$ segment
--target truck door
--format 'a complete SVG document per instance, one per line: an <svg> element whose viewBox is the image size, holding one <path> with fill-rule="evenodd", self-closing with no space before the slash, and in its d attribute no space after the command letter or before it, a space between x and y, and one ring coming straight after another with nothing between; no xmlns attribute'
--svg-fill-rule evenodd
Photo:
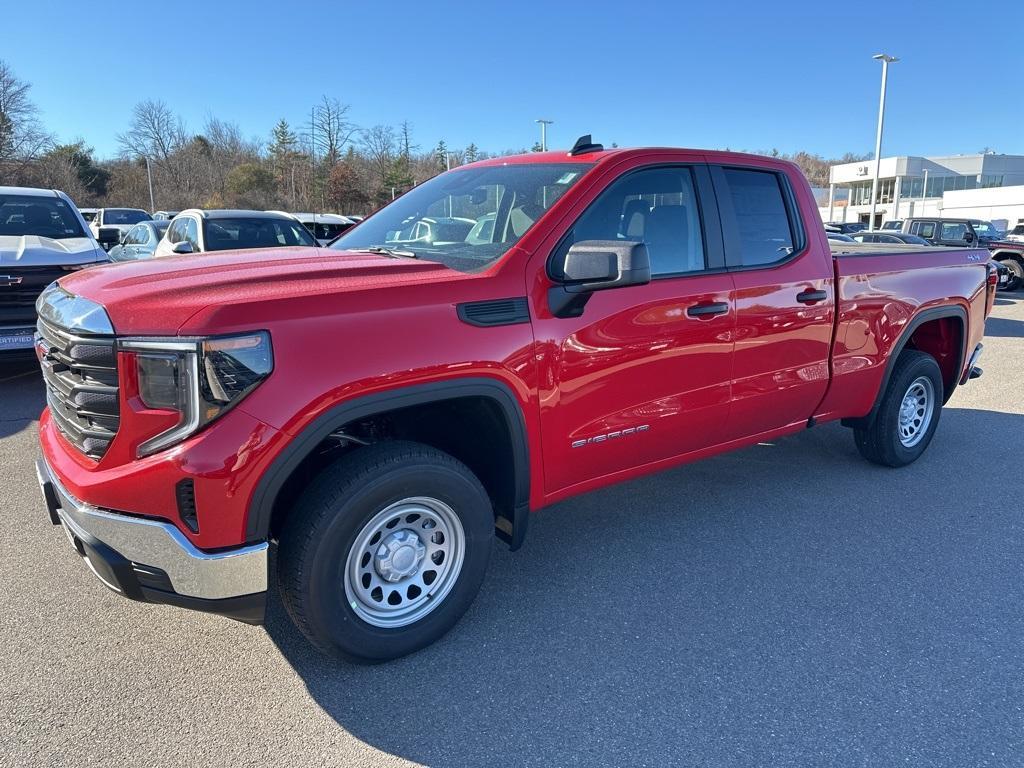
<svg viewBox="0 0 1024 768"><path fill-rule="evenodd" d="M726 262L734 281L737 317L732 403L726 439L738 439L807 420L825 394L829 381L829 358L835 306L832 254L805 228L799 211L813 209L814 203L803 186L795 191L786 175L765 167L711 167L720 210ZM808 199L798 204L798 192Z"/></svg>
<svg viewBox="0 0 1024 768"><path fill-rule="evenodd" d="M955 221L940 221L939 233L936 239L936 244L960 247L968 247L967 235L970 232L972 236L972 244L974 240L973 232L968 223Z"/></svg>
<svg viewBox="0 0 1024 768"><path fill-rule="evenodd" d="M714 193L705 164L680 164L641 167L622 172L588 203L583 199L571 215L572 226L549 251L534 258L549 258L548 274L557 281L559 276L550 270L573 243L589 240L634 240L647 244L653 275L649 285L594 292L579 317L553 317L545 299L539 297L534 329L541 369L539 386L547 493L599 479L720 443L728 415L732 373L732 333L735 322L732 280L724 268L720 226L715 212Z"/></svg>

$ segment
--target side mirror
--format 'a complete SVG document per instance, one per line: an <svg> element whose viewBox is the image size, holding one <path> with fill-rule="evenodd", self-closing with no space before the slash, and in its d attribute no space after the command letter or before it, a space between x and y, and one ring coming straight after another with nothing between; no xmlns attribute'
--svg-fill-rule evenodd
<svg viewBox="0 0 1024 768"><path fill-rule="evenodd" d="M122 235L120 230L116 227L99 227L97 233L97 240L106 250L111 247L120 243Z"/></svg>
<svg viewBox="0 0 1024 768"><path fill-rule="evenodd" d="M194 249L189 241L181 241L173 245L172 249L172 253L181 255L185 255L194 253Z"/></svg>
<svg viewBox="0 0 1024 768"><path fill-rule="evenodd" d="M975 237L973 233L968 231L964 235L964 240L969 244L974 242Z"/></svg>
<svg viewBox="0 0 1024 768"><path fill-rule="evenodd" d="M642 243L615 240L605 241L594 240L577 242L569 248L562 260L559 271L562 276L561 284L549 289L549 305L553 314L558 317L578 317L581 313L592 292L623 287L645 285L651 281L650 261L646 246Z"/></svg>

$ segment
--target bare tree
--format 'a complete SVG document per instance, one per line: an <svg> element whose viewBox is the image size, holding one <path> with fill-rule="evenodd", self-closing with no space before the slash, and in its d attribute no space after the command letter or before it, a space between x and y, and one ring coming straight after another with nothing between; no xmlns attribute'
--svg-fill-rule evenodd
<svg viewBox="0 0 1024 768"><path fill-rule="evenodd" d="M346 117L350 107L335 98L330 98L324 95L320 104L314 107L311 117L311 130L314 146L327 168L331 168L339 162L345 147L358 134L358 128Z"/></svg>
<svg viewBox="0 0 1024 768"><path fill-rule="evenodd" d="M164 102L157 100L148 100L135 105L129 130L123 134L119 134L117 138L123 157L147 157L159 164L170 166L172 155L183 147L189 140L188 133L181 118L175 115Z"/></svg>
<svg viewBox="0 0 1024 768"><path fill-rule="evenodd" d="M397 151L397 146L395 132L391 126L378 124L367 130L363 131L361 138L361 148L374 172L375 177L380 188L384 187Z"/></svg>
<svg viewBox="0 0 1024 768"><path fill-rule="evenodd" d="M42 128L37 117L37 108L29 98L30 84L19 79L4 61L0 59L0 169L29 162L40 154L50 142L51 138Z"/></svg>

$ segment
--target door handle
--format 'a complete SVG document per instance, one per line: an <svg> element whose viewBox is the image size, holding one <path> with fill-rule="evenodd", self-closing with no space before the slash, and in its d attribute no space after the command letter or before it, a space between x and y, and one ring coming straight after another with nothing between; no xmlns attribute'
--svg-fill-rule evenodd
<svg viewBox="0 0 1024 768"><path fill-rule="evenodd" d="M699 304L689 307L687 311L688 316L693 317L712 316L727 313L729 310L729 305L724 302L709 303Z"/></svg>
<svg viewBox="0 0 1024 768"><path fill-rule="evenodd" d="M823 290L807 290L797 295L796 299L798 302L806 304L811 304L826 300L828 296L827 292Z"/></svg>

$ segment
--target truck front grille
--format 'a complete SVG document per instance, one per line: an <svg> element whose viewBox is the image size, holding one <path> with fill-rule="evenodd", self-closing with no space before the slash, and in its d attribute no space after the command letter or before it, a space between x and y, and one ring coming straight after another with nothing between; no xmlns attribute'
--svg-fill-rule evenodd
<svg viewBox="0 0 1024 768"><path fill-rule="evenodd" d="M36 314L35 303L41 292L53 281L67 274L62 268L53 266L33 267L10 267L0 266L0 326L8 326L20 324L28 326L35 324Z"/></svg>
<svg viewBox="0 0 1024 768"><path fill-rule="evenodd" d="M54 424L69 441L86 455L98 460L105 454L119 427L119 401L116 347L114 336L78 336L40 318L37 323L36 341L42 353L41 366L47 390L47 401Z"/></svg>

